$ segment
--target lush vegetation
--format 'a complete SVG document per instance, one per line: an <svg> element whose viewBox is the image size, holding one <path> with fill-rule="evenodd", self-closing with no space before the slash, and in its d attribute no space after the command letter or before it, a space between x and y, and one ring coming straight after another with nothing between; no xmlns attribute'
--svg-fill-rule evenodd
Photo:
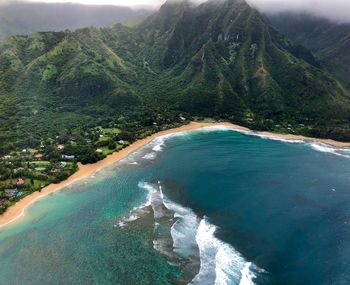
<svg viewBox="0 0 350 285"><path fill-rule="evenodd" d="M92 163L138 139L163 129L180 125L194 117L208 117L236 122L254 129L297 133L350 141L350 97L333 78L323 71L310 52L294 43L270 27L260 15L242 0L228 0L221 2L209 1L195 8L188 2L167 2L158 12L136 27L131 28L118 24L110 28L87 28L75 31L35 33L29 36L14 36L0 42L0 152L3 157L0 162L0 197L3 209L21 197L52 182L57 182L65 178L76 170L76 162ZM21 194L8 198L4 190L16 188L17 179L23 179L25 183L17 187Z"/></svg>
<svg viewBox="0 0 350 285"><path fill-rule="evenodd" d="M28 148L20 149L21 143L12 146L0 159L0 214L18 200L35 191L39 191L50 183L57 183L67 178L77 170L77 161L84 164L97 162L113 152L121 150L136 140L144 138L158 131L179 126L189 121L181 114L157 108L149 109L138 108L135 112L113 117L104 117L100 119L96 118L90 124L87 120L83 125L71 127L62 125L59 129L54 129L54 125L47 129L48 133L42 136L34 130L31 134L28 129L29 139L22 142ZM8 190L16 190L8 195Z"/></svg>
<svg viewBox="0 0 350 285"><path fill-rule="evenodd" d="M301 44L311 50L322 65L342 83L344 87L350 90L350 82L349 78L350 70L350 23L335 23L323 18L319 18L311 15L305 14L281 13L283 14L272 15L268 15L269 19L274 26L283 33L295 40L297 43Z"/></svg>

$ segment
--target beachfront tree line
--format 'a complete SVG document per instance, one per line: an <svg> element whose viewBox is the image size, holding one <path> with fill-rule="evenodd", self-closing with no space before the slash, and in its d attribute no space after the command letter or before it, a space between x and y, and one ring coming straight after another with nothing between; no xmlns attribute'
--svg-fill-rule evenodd
<svg viewBox="0 0 350 285"><path fill-rule="evenodd" d="M77 161L85 164L97 162L113 152L121 150L135 141L146 137L156 132L185 124L192 118L183 114L145 109L130 117L125 116L105 117L94 123L90 123L72 128L52 130L45 135L34 129L30 136L14 143L9 147L0 146L2 155L0 161L0 213L4 212L8 207L20 199L35 191L39 191L50 183L58 183L64 180L77 171ZM18 184L22 179L24 183Z"/></svg>

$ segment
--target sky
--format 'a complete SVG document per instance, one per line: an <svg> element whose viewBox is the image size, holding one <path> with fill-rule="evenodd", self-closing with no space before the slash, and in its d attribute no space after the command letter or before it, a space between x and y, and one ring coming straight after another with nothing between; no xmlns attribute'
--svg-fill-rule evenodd
<svg viewBox="0 0 350 285"><path fill-rule="evenodd" d="M341 22L350 22L350 0L247 0L251 5L264 12L273 12L271 13L288 11L299 12L304 12L318 16L322 16L334 21ZM103 4L129 6L150 6L154 8L159 7L166 0L26 0L24 1L55 3L56 2L70 2L86 4L101 5ZM0 0L0 2L9 2L15 0ZM202 0L194 0L197 1L204 1Z"/></svg>
<svg viewBox="0 0 350 285"><path fill-rule="evenodd" d="M246 0L261 11L270 13L290 11L297 12L305 12L317 16L321 16L337 22L350 22L350 0Z"/></svg>

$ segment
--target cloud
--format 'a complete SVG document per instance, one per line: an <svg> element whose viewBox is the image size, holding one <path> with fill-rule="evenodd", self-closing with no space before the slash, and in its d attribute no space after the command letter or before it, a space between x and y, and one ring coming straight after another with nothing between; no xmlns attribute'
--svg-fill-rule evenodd
<svg viewBox="0 0 350 285"><path fill-rule="evenodd" d="M317 16L324 17L336 22L346 22L350 23L350 0L247 0L252 6L256 8L260 11L266 13L290 12L301 13L306 13Z"/></svg>
<svg viewBox="0 0 350 285"><path fill-rule="evenodd" d="M54 3L68 3L68 2L77 4L94 5L105 5L126 6L132 6L130 7L139 6L158 7L163 4L166 0L127 0L129 1L123 0L20 0L18 1L26 2L33 2ZM17 0L0 0L0 4L3 1L4 1L8 3L17 1Z"/></svg>
<svg viewBox="0 0 350 285"><path fill-rule="evenodd" d="M9 3L15 2L16 1L6 0L0 0L0 5L4 4L8 4Z"/></svg>
<svg viewBox="0 0 350 285"><path fill-rule="evenodd" d="M129 1L123 0L23 0L21 1L34 2L56 3L64 3L68 2L84 4L89 5L107 5L128 6L146 6L158 8L167 1L165 0L127 0ZM199 3L205 2L207 0L190 0L193 2L198 4ZM0 4L1 2L2 1L17 1L15 0L0 0ZM184 1L182 0L169 0L172 1ZM219 0L215 0L213 1L217 1Z"/></svg>
<svg viewBox="0 0 350 285"><path fill-rule="evenodd" d="M350 22L350 0L245 0L260 11L267 13L290 12L302 12L317 16L325 17L336 22ZM147 6L157 8L167 0L88 0L23 0L21 1L54 3L55 2L68 2L99 5L104 4L128 6ZM12 2L16 2L16 0L0 0L0 4ZM193 2L203 2L206 0L193 0ZM210 0L213 1L221 1L219 0Z"/></svg>

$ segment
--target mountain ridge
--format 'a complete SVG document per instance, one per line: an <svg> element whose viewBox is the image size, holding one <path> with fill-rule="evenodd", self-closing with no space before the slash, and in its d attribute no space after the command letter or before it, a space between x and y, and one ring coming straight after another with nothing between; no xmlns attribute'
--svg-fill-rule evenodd
<svg viewBox="0 0 350 285"><path fill-rule="evenodd" d="M293 125L294 131L302 134L332 138L340 140L350 140L350 98L333 78L319 68L319 64L308 50L296 44L269 26L262 16L242 0L230 0L217 3L209 1L195 7L187 2L166 2L159 11L134 28L117 24L108 28L86 28L74 31L37 33L29 36L13 36L0 43L0 75L1 99L4 103L0 111L1 131L8 146L15 137L16 145L23 146L30 136L37 144L46 132L51 136L63 129L95 124L103 116L105 120L112 120L118 116L130 114L142 121L148 119L137 114L139 109L160 110L197 116L207 116L238 122L252 128L270 130L286 130L288 125Z"/></svg>
<svg viewBox="0 0 350 285"><path fill-rule="evenodd" d="M271 24L282 33L288 36L300 44L311 50L319 62L332 74L349 90L350 86L349 73L350 75L350 24L342 23L335 23L327 19L309 15L307 14L285 13L279 14L267 14L266 16Z"/></svg>

